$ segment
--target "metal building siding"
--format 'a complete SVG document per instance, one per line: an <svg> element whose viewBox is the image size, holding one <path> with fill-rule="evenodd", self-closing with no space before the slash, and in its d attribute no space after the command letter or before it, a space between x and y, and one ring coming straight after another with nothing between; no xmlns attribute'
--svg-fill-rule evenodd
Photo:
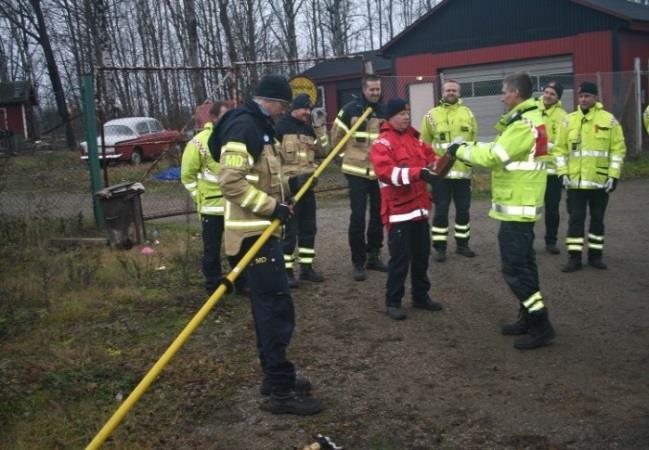
<svg viewBox="0 0 649 450"><path fill-rule="evenodd" d="M621 63L620 70L625 71L632 71L634 66L634 59L637 57L641 59L641 66L646 69L649 59L649 35L647 34L630 32L620 32L620 54Z"/></svg>
<svg viewBox="0 0 649 450"><path fill-rule="evenodd" d="M587 33L576 36L556 39L535 41L524 43L435 54L426 54L400 57L395 60L396 75L401 76L436 75L443 70L452 68L499 62L512 61L563 55L573 55L573 66L575 73L587 73L612 70L612 60L611 31Z"/></svg>
<svg viewBox="0 0 649 450"><path fill-rule="evenodd" d="M581 33L609 30L622 25L625 21L566 0L450 0L433 14L406 32L398 39L384 48L383 52L386 56L395 58L423 53L439 53L478 48L493 47L509 44L566 37Z"/></svg>

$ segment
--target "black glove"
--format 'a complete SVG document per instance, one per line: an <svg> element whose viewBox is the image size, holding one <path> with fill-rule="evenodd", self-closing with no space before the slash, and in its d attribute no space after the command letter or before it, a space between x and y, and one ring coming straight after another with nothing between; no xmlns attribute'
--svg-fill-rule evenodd
<svg viewBox="0 0 649 450"><path fill-rule="evenodd" d="M277 202L276 206L271 216L272 219L279 219L282 224L286 224L293 216L293 210L292 205Z"/></svg>
<svg viewBox="0 0 649 450"><path fill-rule="evenodd" d="M431 185L435 184L439 179L440 178L427 168L422 168L420 174L420 179Z"/></svg>
<svg viewBox="0 0 649 450"><path fill-rule="evenodd" d="M296 194L312 175L312 173L308 173L304 174L300 174L289 178L288 183L291 194ZM314 178L310 188L311 189L315 187L317 183L317 178Z"/></svg>
<svg viewBox="0 0 649 450"><path fill-rule="evenodd" d="M451 158L456 159L456 154L461 144L459 143L452 143L447 149L447 153Z"/></svg>
<svg viewBox="0 0 649 450"><path fill-rule="evenodd" d="M605 184L605 188L604 188L606 193L611 193L615 191L616 189L618 180L615 178L609 177L606 182Z"/></svg>

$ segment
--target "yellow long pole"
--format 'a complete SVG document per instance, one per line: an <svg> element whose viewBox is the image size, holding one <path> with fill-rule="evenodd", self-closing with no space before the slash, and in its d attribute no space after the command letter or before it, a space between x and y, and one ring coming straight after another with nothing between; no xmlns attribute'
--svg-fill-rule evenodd
<svg viewBox="0 0 649 450"><path fill-rule="evenodd" d="M95 436L85 449L90 450L98 449L111 434L164 368L204 319L210 311L226 292L226 286L221 284L190 321L158 360ZM348 132L317 168L314 173L305 183L294 197L296 204L312 185L314 179L322 173L335 157L364 120L371 114L372 108L368 107L363 114L355 123ZM274 219L248 251L226 277L232 284L244 269L267 241L280 224L279 219Z"/></svg>

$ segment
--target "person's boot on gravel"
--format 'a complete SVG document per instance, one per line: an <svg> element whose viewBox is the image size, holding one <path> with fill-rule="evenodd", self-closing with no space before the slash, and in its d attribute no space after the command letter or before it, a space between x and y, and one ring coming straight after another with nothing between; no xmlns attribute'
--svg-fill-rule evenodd
<svg viewBox="0 0 649 450"><path fill-rule="evenodd" d="M571 255L567 263L561 270L565 273L570 273L575 272L582 269L583 267L581 259L581 256L577 256Z"/></svg>
<svg viewBox="0 0 649 450"><path fill-rule="evenodd" d="M399 306L388 306L387 309L387 313L390 318L394 320L402 320L406 319L406 315L402 308Z"/></svg>
<svg viewBox="0 0 649 450"><path fill-rule="evenodd" d="M529 327L529 322L528 318L529 314L525 308L521 306L519 311L518 320L515 322L503 324L501 327L501 331L503 335L520 335L527 334Z"/></svg>
<svg viewBox="0 0 649 450"><path fill-rule="evenodd" d="M293 269L286 269L286 271L289 283L289 287L292 289L299 288L299 282L296 278Z"/></svg>
<svg viewBox="0 0 649 450"><path fill-rule="evenodd" d="M357 281L365 281L367 277L365 267L361 266L354 266L353 269L352 275L354 280Z"/></svg>
<svg viewBox="0 0 649 450"><path fill-rule="evenodd" d="M275 414L290 414L304 416L317 414L322 411L323 407L321 402L314 398L298 394L296 391L289 389L283 389L274 387L269 398L263 401L260 405L260 409Z"/></svg>
<svg viewBox="0 0 649 450"><path fill-rule="evenodd" d="M528 323L529 321L529 328L527 334L514 342L514 347L521 350L534 349L549 344L555 336L555 332L549 320L548 310L544 308L536 312L529 314Z"/></svg>
<svg viewBox="0 0 649 450"><path fill-rule="evenodd" d="M305 395L309 394L312 389L312 385L309 379L305 377L296 376L294 385L293 390L299 395ZM264 377L261 385L260 386L260 394L266 396L271 395L272 391L272 385L270 381L267 377Z"/></svg>
<svg viewBox="0 0 649 450"><path fill-rule="evenodd" d="M431 311L438 311L442 310L442 305L438 302L434 301L427 296L426 298L419 300L413 300L413 308L425 309Z"/></svg>
<svg viewBox="0 0 649 450"><path fill-rule="evenodd" d="M370 270L382 272L388 272L388 267L382 261L380 258L379 251L375 250L369 252L367 256L367 262L365 266L367 270Z"/></svg>
<svg viewBox="0 0 649 450"><path fill-rule="evenodd" d="M300 280L304 281L317 282L324 282L324 276L319 272L314 270L311 264L301 264L300 276Z"/></svg>

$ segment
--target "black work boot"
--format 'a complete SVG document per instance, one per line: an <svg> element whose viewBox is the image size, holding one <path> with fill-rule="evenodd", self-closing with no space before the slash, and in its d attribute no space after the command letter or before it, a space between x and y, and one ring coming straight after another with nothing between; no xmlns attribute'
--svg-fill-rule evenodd
<svg viewBox="0 0 649 450"><path fill-rule="evenodd" d="M428 295L425 299L417 300L413 300L413 308L425 309L431 311L438 311L442 310L442 305L438 302L433 301Z"/></svg>
<svg viewBox="0 0 649 450"><path fill-rule="evenodd" d="M575 272L582 269L583 267L581 259L581 255L570 255L570 257L567 264L562 268L562 272L568 273Z"/></svg>
<svg viewBox="0 0 649 450"><path fill-rule="evenodd" d="M435 258L434 256L435 261L440 262L442 262L446 261L446 249L436 248L435 249Z"/></svg>
<svg viewBox="0 0 649 450"><path fill-rule="evenodd" d="M296 376L293 390L295 391L297 395L301 395L304 396L309 394L312 389L312 385L309 379L305 378L307 377ZM264 376L262 383L260 387L260 394L266 396L271 395L272 391L272 385L268 377Z"/></svg>
<svg viewBox="0 0 649 450"><path fill-rule="evenodd" d="M314 270L311 264L301 264L300 279L301 280L313 282L323 282L324 278L321 273Z"/></svg>
<svg viewBox="0 0 649 450"><path fill-rule="evenodd" d="M544 308L539 311L529 314L528 318L529 326L527 334L514 342L514 347L521 350L534 349L549 344L551 340L555 337L555 332L549 320L549 316L547 308Z"/></svg>
<svg viewBox="0 0 649 450"><path fill-rule="evenodd" d="M460 246L456 248L456 253L463 256L471 258L476 256L476 253L467 246Z"/></svg>
<svg viewBox="0 0 649 450"><path fill-rule="evenodd" d="M383 272L387 272L388 270L387 266L380 260L379 250L374 250L369 252L368 253L368 257L367 262L365 266L367 270L371 270Z"/></svg>
<svg viewBox="0 0 649 450"><path fill-rule="evenodd" d="M286 269L287 276L288 278L289 286L291 289L298 288L300 286L298 281L295 277L295 275L293 269Z"/></svg>
<svg viewBox="0 0 649 450"><path fill-rule="evenodd" d="M367 276L364 266L362 266L354 265L353 272L353 279L356 281L362 281L366 280Z"/></svg>
<svg viewBox="0 0 649 450"><path fill-rule="evenodd" d="M560 251L556 244L557 243L547 243L546 246L546 251L551 254L556 255L560 254Z"/></svg>
<svg viewBox="0 0 649 450"><path fill-rule="evenodd" d="M501 327L501 333L504 335L522 335L527 334L529 327L528 313L527 309L521 306L519 310L518 320L515 322L503 324Z"/></svg>
<svg viewBox="0 0 649 450"><path fill-rule="evenodd" d="M402 308L399 306L388 306L387 309L387 313L390 318L394 320L402 320L406 319L406 315Z"/></svg>
<svg viewBox="0 0 649 450"><path fill-rule="evenodd" d="M319 400L309 397L299 395L293 390L286 390L273 388L270 397L260 404L260 409L275 414L292 414L301 416L318 414L323 408Z"/></svg>
<svg viewBox="0 0 649 450"><path fill-rule="evenodd" d="M589 253L588 261L588 265L598 269L607 269L607 265L602 260L602 256L601 254L591 255Z"/></svg>

